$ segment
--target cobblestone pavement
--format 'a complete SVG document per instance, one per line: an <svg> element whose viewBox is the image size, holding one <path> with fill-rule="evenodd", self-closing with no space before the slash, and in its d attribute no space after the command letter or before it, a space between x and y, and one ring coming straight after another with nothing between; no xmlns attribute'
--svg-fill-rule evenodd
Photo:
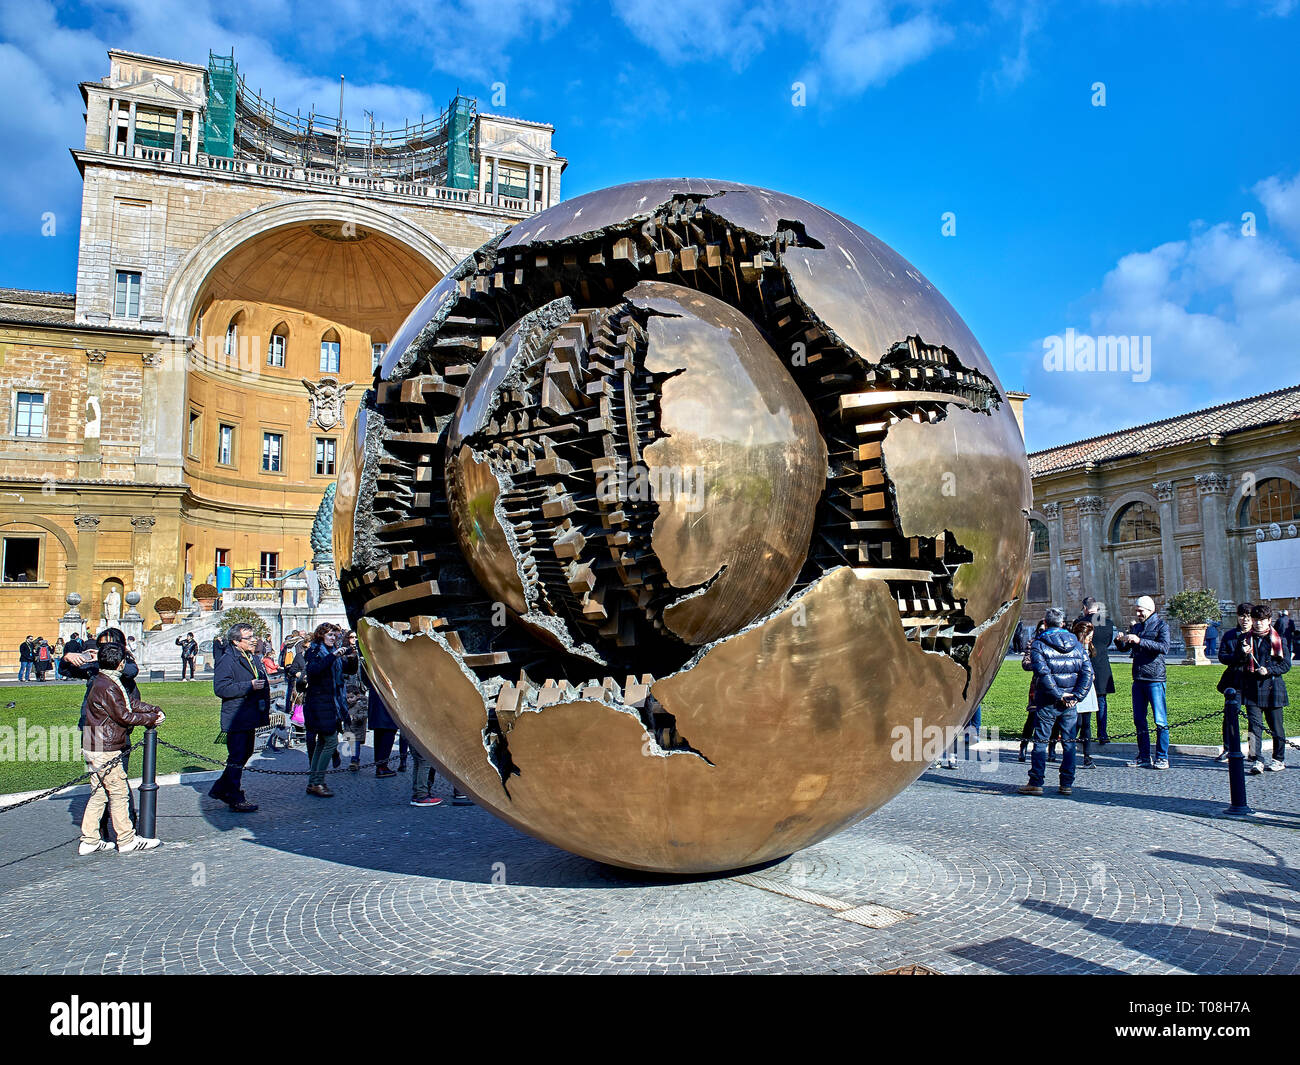
<svg viewBox="0 0 1300 1065"><path fill-rule="evenodd" d="M933 770L877 815L807 851L745 874L694 880L627 873L567 854L512 830L476 807L410 808L406 779L376 780L371 772L331 776L337 799L305 797L302 778L246 777L260 812L240 818L205 798L206 782L163 787L159 794L161 850L146 854L77 856L74 839L84 796L36 803L0 820L0 971L68 973L333 972L871 972L917 963L945 973L1300 972L1300 769L1248 779L1250 801L1260 813L1252 824L1218 817L1227 797L1227 771L1206 757L1183 757L1169 773L1124 769L1118 757L1102 757L1098 770L1081 770L1072 799L1056 795L1054 766L1044 798L1014 795L1026 772L1013 753L997 764L964 762L957 771ZM299 769L306 757L292 750L262 764ZM889 915L875 906L911 914L884 928Z"/></svg>

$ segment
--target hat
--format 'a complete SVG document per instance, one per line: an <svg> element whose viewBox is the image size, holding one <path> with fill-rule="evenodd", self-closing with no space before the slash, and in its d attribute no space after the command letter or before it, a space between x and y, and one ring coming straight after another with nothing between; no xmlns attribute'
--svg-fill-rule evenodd
<svg viewBox="0 0 1300 1065"><path fill-rule="evenodd" d="M1150 596L1143 596L1137 599L1135 606L1145 610L1149 613L1155 613L1156 609L1154 601Z"/></svg>

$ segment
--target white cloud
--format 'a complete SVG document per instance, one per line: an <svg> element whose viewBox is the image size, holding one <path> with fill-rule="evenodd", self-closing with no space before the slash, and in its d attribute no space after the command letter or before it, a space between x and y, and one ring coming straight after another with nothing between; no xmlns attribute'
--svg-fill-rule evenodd
<svg viewBox="0 0 1300 1065"><path fill-rule="evenodd" d="M953 39L952 29L924 9L909 16L895 16L895 9L917 7L882 0L660 0L614 0L614 10L635 37L670 64L724 59L734 69L741 70L774 39L798 35L808 43L810 55L798 78L814 90L822 88L841 94L856 94L885 81Z"/></svg>
<svg viewBox="0 0 1300 1065"><path fill-rule="evenodd" d="M1024 81L1030 72L1029 48L1031 40L1041 26L1043 10L1040 0L1022 0L1018 3L1011 0L995 0L993 11L1004 19L1016 22L1018 31L1015 51L1002 54L998 68L989 75L992 84L999 89L1008 90L1016 87Z"/></svg>
<svg viewBox="0 0 1300 1065"><path fill-rule="evenodd" d="M1092 308L1086 323L1072 323L1079 335L1151 337L1151 380L1139 383L1130 375L1106 372L1049 372L1043 368L1043 346L1037 343L1025 358L1029 371L1025 389L1037 397L1026 406L1029 447L1040 448L1166 417L1297 383L1297 343L1300 327L1300 238L1293 247L1266 234L1244 236L1239 223L1197 224L1187 238L1123 256L1107 274L1089 301ZM1273 222L1296 238L1292 224L1300 197L1299 182L1271 178L1255 186Z"/></svg>
<svg viewBox="0 0 1300 1065"><path fill-rule="evenodd" d="M360 57L363 40L389 42L428 56L429 68L464 79L461 85L483 95L492 80L505 80L511 44L543 37L568 17L562 0L461 0L433 6L413 0L401 0L381 6L361 0L317 0L306 18L301 6L279 0L230 10L209 0L167 3L156 0L106 0L89 9L90 25L74 29L50 0L0 5L0 97L9 102L0 112L0 141L21 147L0 171L0 198L5 204L0 229L38 229L40 213L54 210L63 230L79 209L80 179L66 151L85 142L78 82L98 80L108 73L107 50L112 46L206 65L209 48L222 54L232 47L247 85L275 97L282 110L336 112L340 74L347 76L345 114L351 124L361 126L363 109L390 125L437 113L447 103L444 94L387 82L381 69L376 77ZM328 70L305 65L315 53L332 55ZM284 41L294 42L293 52L307 60L286 57ZM350 65L346 54L355 44L358 60Z"/></svg>
<svg viewBox="0 0 1300 1065"><path fill-rule="evenodd" d="M1300 246L1300 172L1289 180L1270 177L1256 184L1253 190L1255 194L1265 206L1269 222L1287 234L1293 242Z"/></svg>

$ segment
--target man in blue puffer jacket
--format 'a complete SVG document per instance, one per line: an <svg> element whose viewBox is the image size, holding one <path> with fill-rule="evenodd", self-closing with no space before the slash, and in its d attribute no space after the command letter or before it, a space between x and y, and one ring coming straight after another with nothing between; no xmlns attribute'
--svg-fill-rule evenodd
<svg viewBox="0 0 1300 1065"><path fill-rule="evenodd" d="M1063 628L1064 612L1057 608L1049 608L1043 617L1047 627L1033 639L1030 652L1035 681L1034 690L1037 718L1033 736L1034 744L1028 783L1018 789L1021 795L1042 795L1045 776L1047 747L1054 726L1060 718L1062 750L1059 791L1062 795L1071 795L1076 765L1075 743L1077 724L1076 706L1087 694L1093 684L1094 674L1089 655L1073 634Z"/></svg>

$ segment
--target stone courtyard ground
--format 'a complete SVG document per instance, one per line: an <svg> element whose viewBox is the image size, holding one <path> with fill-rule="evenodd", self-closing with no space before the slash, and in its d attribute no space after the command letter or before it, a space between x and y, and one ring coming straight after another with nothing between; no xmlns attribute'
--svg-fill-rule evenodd
<svg viewBox="0 0 1300 1065"><path fill-rule="evenodd" d="M1005 751L998 762L962 762L956 771L932 770L882 811L847 831L775 865L706 879L650 877L605 867L524 836L475 807L409 808L407 778L376 780L371 773L333 775L334 800L307 798L299 777L246 777L260 812L240 818L203 797L208 785L193 778L159 790L159 830L167 845L152 854L77 856L75 842L84 794L64 795L3 815L0 863L0 971L11 973L735 972L870 973L919 964L941 973L1300 973L1300 768L1248 779L1249 799L1260 815L1250 821L1220 819L1228 791L1226 770L1206 756L1177 756L1171 772L1127 770L1120 754L1101 756L1098 770L1081 770L1072 799L1055 795L1055 766L1042 799L1017 796L1026 768ZM303 755L296 750L256 764L299 769Z"/></svg>

